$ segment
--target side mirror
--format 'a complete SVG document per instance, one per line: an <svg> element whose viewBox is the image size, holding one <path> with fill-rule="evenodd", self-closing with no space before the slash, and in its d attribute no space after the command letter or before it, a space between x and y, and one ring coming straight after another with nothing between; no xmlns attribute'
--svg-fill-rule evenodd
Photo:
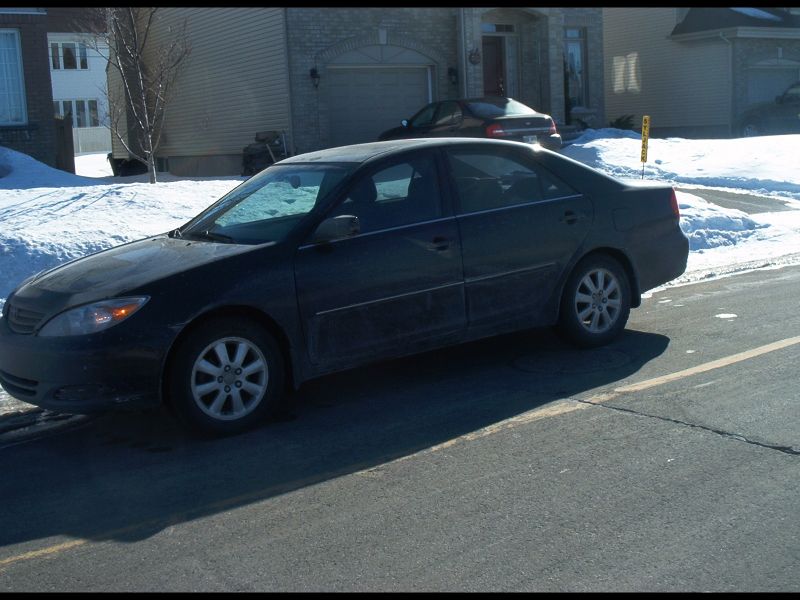
<svg viewBox="0 0 800 600"><path fill-rule="evenodd" d="M401 125L404 127L408 127L409 123L408 120L404 119L401 121Z"/></svg>
<svg viewBox="0 0 800 600"><path fill-rule="evenodd" d="M312 243L324 243L353 236L361 232L358 217L351 215L341 215L324 220L316 229L312 237Z"/></svg>

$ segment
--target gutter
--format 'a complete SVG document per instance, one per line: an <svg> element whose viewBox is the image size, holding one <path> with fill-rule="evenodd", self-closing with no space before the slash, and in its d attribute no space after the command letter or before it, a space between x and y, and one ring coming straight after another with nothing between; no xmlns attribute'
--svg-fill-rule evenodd
<svg viewBox="0 0 800 600"><path fill-rule="evenodd" d="M734 94L733 85L733 55L732 57L733 50L732 48L733 44L730 39L726 38L723 31L719 31L719 38L726 42L728 45L729 50L728 55L728 80L729 84L728 103L728 119L729 137L733 137L733 126L734 128L733 119L733 98Z"/></svg>
<svg viewBox="0 0 800 600"><path fill-rule="evenodd" d="M464 7L459 8L460 32L461 41L459 54L459 58L463 91L462 98L468 98L466 55L467 50L466 47L466 35L465 24Z"/></svg>

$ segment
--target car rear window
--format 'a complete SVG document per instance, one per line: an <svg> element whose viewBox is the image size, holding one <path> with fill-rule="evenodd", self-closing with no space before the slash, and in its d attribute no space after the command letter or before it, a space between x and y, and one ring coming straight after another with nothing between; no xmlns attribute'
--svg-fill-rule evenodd
<svg viewBox="0 0 800 600"><path fill-rule="evenodd" d="M474 115L480 118L489 119L505 116L536 114L536 111L525 105L512 99L501 98L491 99L490 98L467 102L467 106Z"/></svg>

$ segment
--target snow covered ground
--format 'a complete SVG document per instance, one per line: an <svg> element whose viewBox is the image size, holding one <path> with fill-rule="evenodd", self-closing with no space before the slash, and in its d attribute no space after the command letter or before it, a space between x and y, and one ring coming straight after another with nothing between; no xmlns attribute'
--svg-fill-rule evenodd
<svg viewBox="0 0 800 600"><path fill-rule="evenodd" d="M53 169L27 156L0 146L0 308L11 291L26 277L71 259L178 227L245 179L241 177L185 178L164 175L158 184L147 184L147 175L113 178L105 154L76 156L76 175ZM644 180L666 182L694 192L678 192L682 229L690 239L691 250L686 273L668 286L759 268L800 263L800 134L729 140L650 139ZM640 137L634 132L611 129L588 130L562 153L621 179L641 180ZM702 198L704 188L752 194L783 202L792 210L749 214L709 203ZM3 412L4 393L0 392L0 412Z"/></svg>

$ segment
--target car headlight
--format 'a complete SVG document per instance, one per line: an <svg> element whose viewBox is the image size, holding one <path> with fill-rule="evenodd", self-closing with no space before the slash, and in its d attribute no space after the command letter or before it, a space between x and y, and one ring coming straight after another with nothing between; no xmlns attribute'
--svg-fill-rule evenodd
<svg viewBox="0 0 800 600"><path fill-rule="evenodd" d="M109 328L123 321L135 313L148 301L149 297L129 297L106 300L70 309L54 317L43 326L37 335L45 337L81 335L95 333Z"/></svg>

